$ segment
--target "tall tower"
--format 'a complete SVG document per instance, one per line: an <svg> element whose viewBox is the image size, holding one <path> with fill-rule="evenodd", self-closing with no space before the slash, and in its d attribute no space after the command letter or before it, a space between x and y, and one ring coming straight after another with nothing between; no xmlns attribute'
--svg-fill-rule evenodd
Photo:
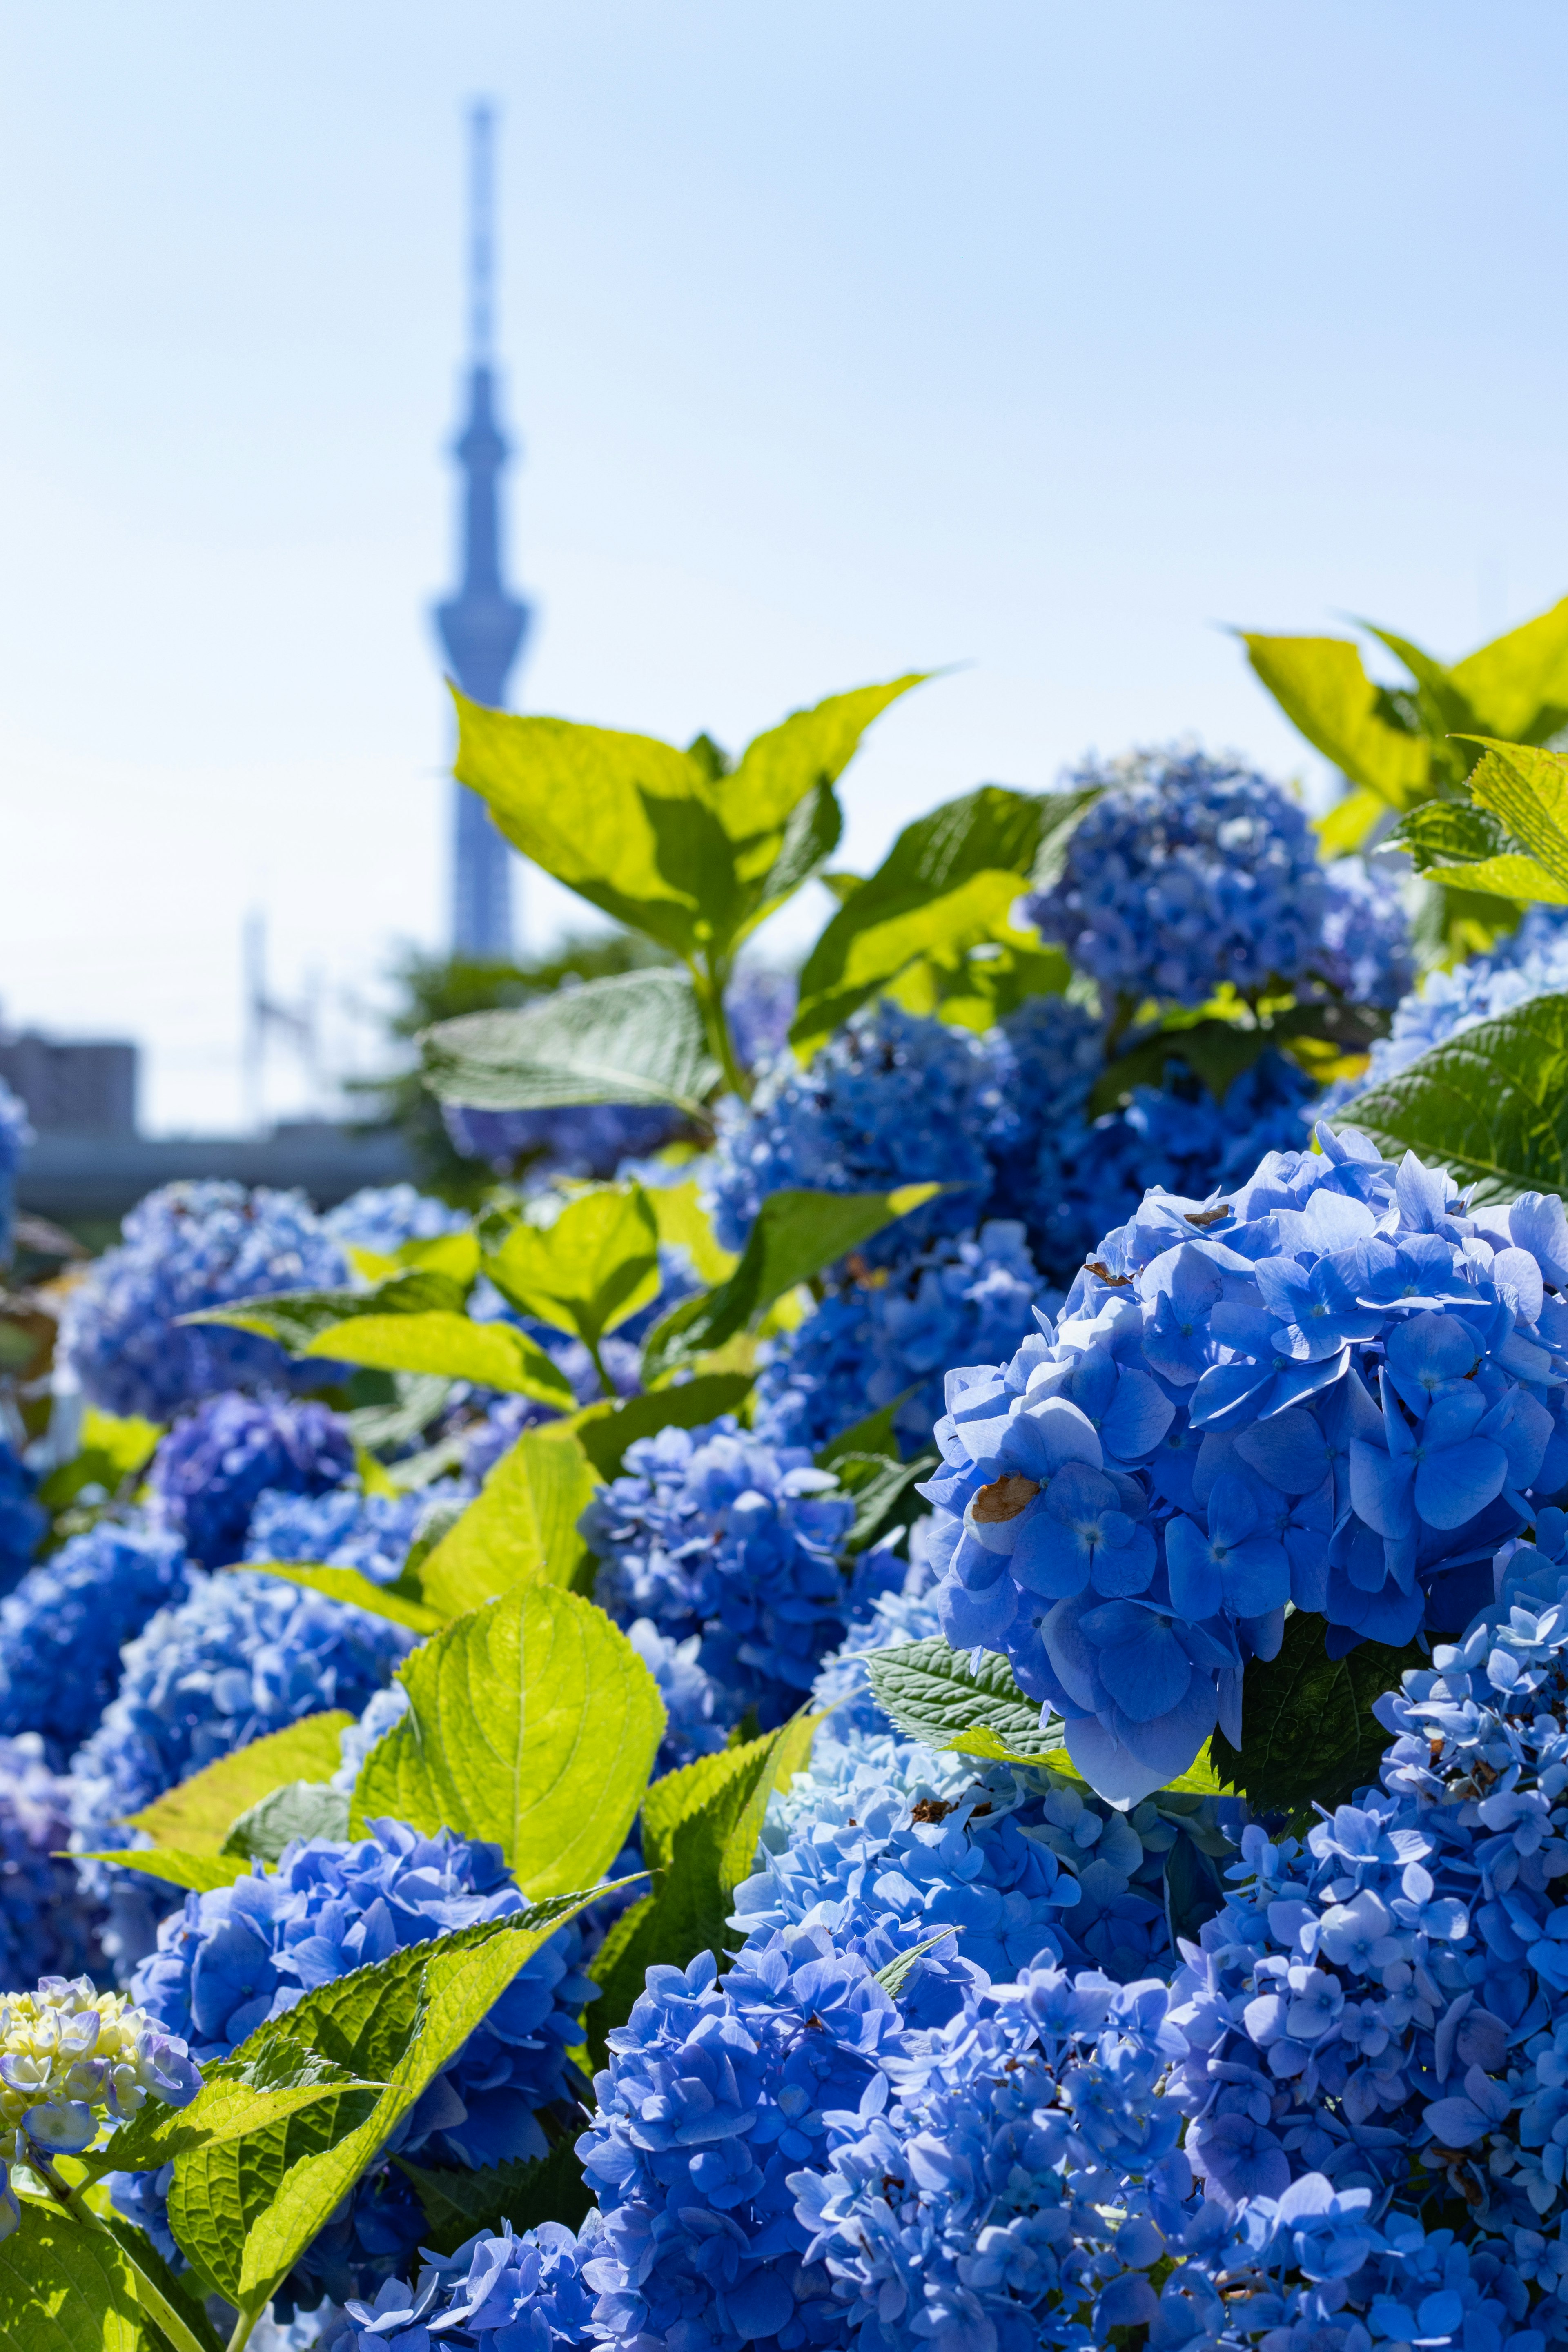
<svg viewBox="0 0 1568 2352"><path fill-rule="evenodd" d="M496 420L495 376L492 365L494 310L494 111L489 101L479 101L470 111L469 346L468 418L454 451L465 479L462 501L462 580L458 593L437 607L435 616L452 673L465 696L493 708L504 704L507 680L525 636L531 616L528 605L506 593L501 579L499 480L510 449ZM454 953L482 959L505 959L512 953L510 850L493 824L483 802L468 788L453 784L453 884L451 944Z"/></svg>

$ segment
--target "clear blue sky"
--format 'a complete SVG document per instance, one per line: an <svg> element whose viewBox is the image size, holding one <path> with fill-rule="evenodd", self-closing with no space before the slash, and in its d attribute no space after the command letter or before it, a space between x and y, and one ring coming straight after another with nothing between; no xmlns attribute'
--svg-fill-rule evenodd
<svg viewBox="0 0 1568 2352"><path fill-rule="evenodd" d="M1285 773L1310 769L1217 624L1317 630L1360 611L1454 654L1568 591L1561 92L1568 79L1568 15L1551 0L1078 5L1053 0L799 0L788 8L621 0L341 0L0 6L0 1004L11 1019L142 1036L153 1125L229 1124L238 1116L239 928L247 904L268 908L277 983L372 991L397 939L438 940L445 908L447 721L425 609L451 576L451 432L461 351L461 107L478 90L500 100L505 405L523 454L512 484L511 572L541 609L522 705L683 738L702 725L734 744L803 700L913 665L968 663L889 714L847 782L848 857L867 865L908 815L984 778L1043 786L1078 752L1191 732ZM524 914L536 940L570 918L563 896L531 879Z"/></svg>

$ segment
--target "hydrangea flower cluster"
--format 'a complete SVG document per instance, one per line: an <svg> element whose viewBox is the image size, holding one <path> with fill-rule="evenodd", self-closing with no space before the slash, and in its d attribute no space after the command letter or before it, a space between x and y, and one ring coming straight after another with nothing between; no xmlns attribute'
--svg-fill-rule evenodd
<svg viewBox="0 0 1568 2352"><path fill-rule="evenodd" d="M1115 995L1201 1005L1225 982L1251 994L1274 977L1289 982L1308 974L1319 959L1331 893L1304 810L1277 786L1232 759L1215 759L1193 749L1139 751L1103 766L1089 765L1065 781L1073 788L1102 788L1070 835L1062 874L1052 888L1026 899L1026 911L1044 937L1065 946L1077 965Z"/></svg>
<svg viewBox="0 0 1568 2352"><path fill-rule="evenodd" d="M38 1731L59 1761L91 1730L120 1684L121 1645L139 1633L154 1613L184 1599L191 1573L179 1536L138 1518L123 1523L104 1517L32 1569L0 1603L0 1737Z"/></svg>
<svg viewBox="0 0 1568 2352"><path fill-rule="evenodd" d="M147 1475L156 1517L180 1534L191 1557L200 1565L215 1569L245 1557L247 1531L255 1507L263 1492L315 1496L353 1474L353 1445L341 1419L321 1402L256 1398L232 1391L209 1399L178 1421L158 1444Z"/></svg>
<svg viewBox="0 0 1568 2352"><path fill-rule="evenodd" d="M1489 954L1474 958L1448 971L1434 971L1398 1003L1389 1035L1375 1042L1363 1076L1341 1083L1325 1101L1326 1111L1372 1087L1388 1082L1421 1055L1486 1020L1499 1016L1536 997L1568 989L1568 908L1542 906L1529 908L1515 932L1497 941Z"/></svg>
<svg viewBox="0 0 1568 2352"><path fill-rule="evenodd" d="M486 1162L500 1177L563 1175L595 1180L611 1177L626 1159L647 1156L662 1149L681 1128L679 1114L656 1106L585 1105L538 1110L500 1110L443 1103L442 1118L453 1147L461 1157Z"/></svg>
<svg viewBox="0 0 1568 2352"><path fill-rule="evenodd" d="M798 988L793 974L746 962L735 971L725 996L725 1012L736 1054L743 1069L760 1072L784 1051L797 1003Z"/></svg>
<svg viewBox="0 0 1568 2352"><path fill-rule="evenodd" d="M843 1636L851 1591L836 1556L853 1523L854 1508L832 1473L817 1470L804 1448L775 1448L741 1431L732 1414L691 1430L670 1427L628 1446L624 1473L594 1496L579 1525L601 1562L595 1597L619 1624L647 1618L659 1633L682 1644L697 1636L696 1662L716 1688L716 1701L725 1730L754 1706L764 1729L782 1724L811 1685L819 1658Z"/></svg>
<svg viewBox="0 0 1568 2352"><path fill-rule="evenodd" d="M0 1077L0 1264L11 1255L16 1202L16 1181L22 1157L36 1139L28 1118L26 1105L4 1079Z"/></svg>
<svg viewBox="0 0 1568 2352"><path fill-rule="evenodd" d="M99 1909L79 1886L73 1865L59 1859L70 1836L70 1787L64 1778L50 1769L37 1732L0 1739L0 1983L19 1983L45 1975L77 1975L91 1964Z"/></svg>
<svg viewBox="0 0 1568 2352"><path fill-rule="evenodd" d="M1247 1829L1226 1906L1204 1927L1175 1981L1176 2013L1192 2050L1173 2087L1193 2118L1186 2148L1219 2199L1277 2196L1307 2168L1379 2193L1458 2198L1474 2229L1501 2241L1525 2274L1558 2290L1568 2271L1564 2149L1568 2137L1568 1967L1562 1962L1563 1880L1568 1874L1568 1738L1561 1728L1568 1705L1568 1517L1543 1509L1536 1543L1505 1547L1498 1560L1498 1596L1459 1642L1435 1646L1432 1666L1410 1672L1375 1710L1395 1735L1375 1787L1310 1830L1304 1844Z"/></svg>
<svg viewBox="0 0 1568 2352"><path fill-rule="evenodd" d="M0 1596L10 1591L25 1572L48 1526L48 1513L35 1500L37 1479L12 1446L0 1434Z"/></svg>
<svg viewBox="0 0 1568 2352"><path fill-rule="evenodd" d="M1046 1321L1007 1365L952 1371L938 1439L945 1465L921 1490L943 1515L942 1628L955 1646L1005 1650L1024 1689L1063 1717L1074 1761L1103 1794L1132 1801L1184 1770L1216 1724L1239 1746L1242 1667L1279 1650L1286 1602L1327 1616L1336 1654L1364 1638L1406 1643L1425 1620L1438 1630L1465 1622L1482 1596L1490 1555L1568 1481L1568 1434L1561 1422L1568 1318L1554 1291L1568 1279L1568 1222L1555 1195L1468 1214L1448 1176L1407 1156L1396 1170L1360 1136L1319 1127L1320 1151L1269 1154L1249 1183L1207 1202L1153 1192L1079 1276L1056 1329Z"/></svg>
<svg viewBox="0 0 1568 2352"><path fill-rule="evenodd" d="M977 1361L1012 1351L1032 1326L1032 1308L1046 1294L1018 1223L998 1219L984 1223L975 1234L940 1235L929 1247L894 1265L844 1272L813 1314L769 1345L768 1360L758 1381L755 1426L765 1441L816 1449L870 1412L904 1397L895 1422L896 1433L910 1453L924 1444L942 1409L943 1371L953 1361Z"/></svg>
<svg viewBox="0 0 1568 2352"><path fill-rule="evenodd" d="M0 2237L19 2225L22 2214L8 2176L8 2163L79 2154L93 2143L104 2121L121 2121L138 2113L150 2097L179 2110L191 2103L202 2083L185 2044L115 1993L99 1994L89 1979L40 1979L34 1990L0 1999Z"/></svg>
<svg viewBox="0 0 1568 2352"><path fill-rule="evenodd" d="M83 1853L123 1843L119 1823L213 1760L310 1714L339 1707L358 1714L414 1643L405 1628L272 1578L243 1570L210 1575L192 1570L187 1599L159 1612L124 1649L121 1689L72 1760L73 1850ZM151 1882L92 1864L86 1866L91 1890L113 1898L115 1921L104 1942L123 1965L140 1958L153 1930Z"/></svg>
<svg viewBox="0 0 1568 2352"><path fill-rule="evenodd" d="M470 1220L466 1213L436 1197L419 1192L412 1183L405 1181L384 1187L363 1187L328 1211L321 1218L322 1228L343 1248L353 1247L392 1257L406 1241L436 1239L464 1229Z"/></svg>
<svg viewBox="0 0 1568 2352"><path fill-rule="evenodd" d="M258 1495L246 1537L244 1558L252 1561L305 1562L354 1569L375 1583L393 1583L401 1572L422 1521L434 1504L465 1497L473 1491L474 1480L443 1479L421 1489L396 1495L368 1494L353 1484L314 1495L269 1488Z"/></svg>
<svg viewBox="0 0 1568 2352"><path fill-rule="evenodd" d="M134 1971L131 1996L168 2032L183 2037L201 2062L222 2056L312 1989L401 1949L524 1907L497 1847L443 1832L427 1838L394 1821L380 1821L356 1843L314 1839L288 1846L276 1869L187 1898L157 1929L157 1947ZM387 2149L430 2165L478 2168L543 2156L549 2145L537 2116L547 2109L565 2122L582 2082L565 2055L581 2040L580 2013L596 1990L580 1972L581 1930L568 1924L533 1955L405 2120ZM285 2298L309 2303L369 2293L406 2261L425 2226L421 2207L400 2175L383 2165L357 2189L351 2211L335 2218L298 2266ZM174 2249L161 2214L168 2186L157 2176L113 2176L120 2210L153 2231L167 2258Z"/></svg>
<svg viewBox="0 0 1568 2352"><path fill-rule="evenodd" d="M321 2352L426 2352L432 2338L467 2352L552 2352L555 2347L577 2348L590 2344L595 2295L584 2274L598 2252L598 2216L591 2212L579 2234L551 2221L518 2235L507 2222L500 2232L481 2231L447 2257L426 2255L416 2292L399 2280L386 2280L372 2302L353 2298L321 2339Z"/></svg>
<svg viewBox="0 0 1568 2352"><path fill-rule="evenodd" d="M1415 982L1415 968L1409 927L1394 877L1358 857L1344 857L1327 865L1328 898L1320 949L1313 961L1316 972L1352 1003L1392 1012Z"/></svg>
<svg viewBox="0 0 1568 2352"><path fill-rule="evenodd" d="M68 1293L61 1323L60 1359L90 1402L110 1412L167 1423L180 1409L224 1390L317 1386L332 1372L319 1361L293 1365L272 1341L217 1325L181 1328L179 1318L238 1298L297 1287L342 1285L349 1274L339 1245L323 1229L302 1193L246 1188L226 1181L175 1182L148 1194L125 1218L122 1243L96 1261Z"/></svg>
<svg viewBox="0 0 1568 2352"><path fill-rule="evenodd" d="M783 1059L759 1087L751 1105L725 1118L711 1169L711 1206L717 1235L725 1247L741 1250L763 1198L783 1187L804 1187L842 1192L875 1191L915 1181L938 1181L959 1188L904 1219L865 1246L867 1260L882 1264L916 1243L973 1224L992 1189L991 1151L1012 1140L1018 1119L1005 1082L1011 1071L990 1041L947 1024L910 1014L888 1000L853 1017L817 1055L807 1072Z"/></svg>

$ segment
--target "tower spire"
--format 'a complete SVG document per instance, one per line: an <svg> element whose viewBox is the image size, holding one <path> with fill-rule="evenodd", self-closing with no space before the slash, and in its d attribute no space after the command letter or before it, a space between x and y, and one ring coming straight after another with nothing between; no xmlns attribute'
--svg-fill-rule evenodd
<svg viewBox="0 0 1568 2352"><path fill-rule="evenodd" d="M494 371L494 107L489 100L474 103L469 113L468 325L468 415L454 449L464 480L461 511L461 584L457 594L437 607L435 617L453 677L467 697L493 708L504 704L507 679L523 643L531 615L526 604L508 594L502 583L499 479L510 450L497 423ZM510 853L480 800L465 787L454 783L453 888L451 941L455 953L503 960L511 954Z"/></svg>

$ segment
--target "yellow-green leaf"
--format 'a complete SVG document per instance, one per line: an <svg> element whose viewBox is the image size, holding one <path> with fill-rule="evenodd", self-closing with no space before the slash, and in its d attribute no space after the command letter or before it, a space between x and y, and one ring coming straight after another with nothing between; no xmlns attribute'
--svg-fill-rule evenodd
<svg viewBox="0 0 1568 2352"><path fill-rule="evenodd" d="M1352 782L1397 809L1407 805L1428 791L1433 756L1427 739L1395 727L1379 714L1379 690L1363 668L1359 650L1351 641L1334 638L1272 636L1241 633L1252 668L1298 729Z"/></svg>
<svg viewBox="0 0 1568 2352"><path fill-rule="evenodd" d="M1541 741L1568 720L1568 598L1531 620L1483 646L1453 667L1452 676L1469 698L1480 726L1489 733L1511 741Z"/></svg>
<svg viewBox="0 0 1568 2352"><path fill-rule="evenodd" d="M699 1279L710 1287L727 1279L739 1262L738 1255L722 1247L715 1237L710 1218L700 1203L700 1186L694 1178L676 1185L649 1187L645 1195L654 1216L660 1242L684 1248Z"/></svg>
<svg viewBox="0 0 1568 2352"><path fill-rule="evenodd" d="M369 1818L386 1813L431 1833L442 1827L499 1844L521 1886L536 1897L595 1881L617 1853L639 1806L666 1720L656 1683L626 1637L591 1602L552 1585L524 1584L459 1620L407 1659L398 1676L409 1695L410 1711L368 1754L357 1782L350 1832Z"/></svg>
<svg viewBox="0 0 1568 2352"><path fill-rule="evenodd" d="M129 1825L152 1836L158 1845L197 1854L217 1855L229 1828L241 1812L274 1790L296 1780L327 1780L338 1768L341 1756L339 1735L355 1720L352 1715L339 1709L312 1715L213 1762L130 1818Z"/></svg>
<svg viewBox="0 0 1568 2352"><path fill-rule="evenodd" d="M1484 753L1468 779L1471 797L1478 805L1493 813L1556 884L1555 904L1568 899L1568 757L1538 748L1474 737L1468 740L1485 743ZM1476 867L1464 869L1468 887L1489 887L1476 882ZM1509 893L1517 897L1540 895L1522 887ZM1489 863L1510 865L1518 861L1503 858Z"/></svg>
<svg viewBox="0 0 1568 2352"><path fill-rule="evenodd" d="M510 1325L501 1322L480 1322L456 1312L435 1310L423 1313L361 1316L337 1323L310 1339L301 1353L370 1368L462 1379L569 1409L575 1402L570 1384L543 1349Z"/></svg>
<svg viewBox="0 0 1568 2352"><path fill-rule="evenodd" d="M599 1481L583 1446L571 1433L525 1431L489 1473L480 1492L416 1570L423 1606L447 1622L526 1580L569 1586L584 1552L576 1526Z"/></svg>
<svg viewBox="0 0 1568 2352"><path fill-rule="evenodd" d="M76 1858L97 1861L132 1870L189 1891L203 1892L231 1884L249 1872L249 1861L242 1857L159 1847L94 1851Z"/></svg>
<svg viewBox="0 0 1568 2352"><path fill-rule="evenodd" d="M578 1335L591 1347L657 1297L659 1284L658 1257L658 1230L651 1205L641 1186L635 1184L594 1186L572 1197L549 1223L535 1223L526 1217L513 1225L499 1246L485 1253L485 1269L502 1294L521 1313Z"/></svg>

